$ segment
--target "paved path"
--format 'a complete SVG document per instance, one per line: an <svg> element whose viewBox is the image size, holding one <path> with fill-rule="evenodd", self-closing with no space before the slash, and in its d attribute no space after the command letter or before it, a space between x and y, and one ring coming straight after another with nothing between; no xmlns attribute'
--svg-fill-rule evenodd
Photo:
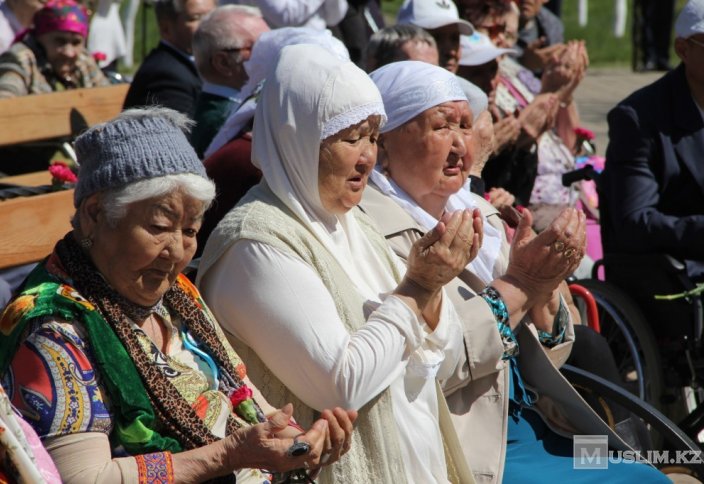
<svg viewBox="0 0 704 484"><path fill-rule="evenodd" d="M590 68L586 76L575 93L575 98L579 108L581 124L585 127L595 132L598 154L603 155L608 143L608 128L606 120L606 115L611 108L632 92L648 84L661 77L664 73L635 73L625 68Z"/></svg>

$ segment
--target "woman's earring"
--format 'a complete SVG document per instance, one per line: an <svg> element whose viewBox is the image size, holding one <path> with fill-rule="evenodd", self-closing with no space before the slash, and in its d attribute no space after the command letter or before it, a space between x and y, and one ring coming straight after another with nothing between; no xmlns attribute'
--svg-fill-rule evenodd
<svg viewBox="0 0 704 484"><path fill-rule="evenodd" d="M89 237L85 237L81 239L80 238L79 244L82 248L86 250L90 249L93 245L93 240Z"/></svg>

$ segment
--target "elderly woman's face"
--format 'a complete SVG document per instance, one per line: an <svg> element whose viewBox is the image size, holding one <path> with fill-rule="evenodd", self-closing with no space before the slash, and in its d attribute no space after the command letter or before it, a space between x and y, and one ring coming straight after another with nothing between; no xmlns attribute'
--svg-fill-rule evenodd
<svg viewBox="0 0 704 484"><path fill-rule="evenodd" d="M462 169L463 165L462 159L466 154L467 150L464 130L470 130L472 121L468 103L464 101L454 101L441 104L425 111L403 125L383 135L382 143L385 154L384 167L394 181L423 207L423 198L430 197L447 198L463 186L466 176Z"/></svg>
<svg viewBox="0 0 704 484"><path fill-rule="evenodd" d="M370 116L367 120L345 129L338 133L324 140L321 144L318 174L318 185L321 202L324 208L331 213L338 214L345 213L360 203L363 191L366 186L369 174L373 168L376 161L377 150L376 142L379 134L379 116Z"/></svg>
<svg viewBox="0 0 704 484"><path fill-rule="evenodd" d="M44 49L48 60L54 71L59 77L64 78L70 77L75 68L78 57L84 48L84 37L74 32L58 31L43 33L37 39Z"/></svg>
<svg viewBox="0 0 704 484"><path fill-rule="evenodd" d="M95 223L87 231L81 218L81 228L94 239L90 254L95 265L111 286L120 294L132 302L144 306L150 306L158 302L175 281L178 275L191 260L197 247L196 235L200 227L204 204L177 191L167 195L130 204L126 214L113 228L102 211L96 209Z"/></svg>

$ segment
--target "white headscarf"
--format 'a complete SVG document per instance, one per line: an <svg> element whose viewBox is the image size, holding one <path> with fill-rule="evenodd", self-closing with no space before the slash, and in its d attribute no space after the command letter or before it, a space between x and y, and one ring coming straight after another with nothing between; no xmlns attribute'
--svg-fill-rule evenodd
<svg viewBox="0 0 704 484"><path fill-rule="evenodd" d="M302 27L285 27L263 33L254 44L250 58L243 64L248 76L248 81L242 88L239 97L245 101L234 111L230 113L227 119L206 150L205 157L209 157L233 138L253 119L256 108L258 93L267 74L276 63L281 49L287 45L304 44L314 44L325 48L341 60L349 60L349 54L343 43L332 35L331 31Z"/></svg>
<svg viewBox="0 0 704 484"><path fill-rule="evenodd" d="M318 189L318 173L320 141L373 115L379 115L386 120L381 97L375 85L365 73L351 62L342 61L320 46L301 44L285 47L281 52L278 64L269 74L260 95L262 100L257 105L253 135L252 162L262 170L264 179L274 193L324 245L340 264L361 294L368 299L378 300L380 294L396 286L393 274L382 262L360 228L351 211L337 216L323 208Z"/></svg>
<svg viewBox="0 0 704 484"><path fill-rule="evenodd" d="M383 127L382 132L388 132L409 121L422 112L430 108L446 102L455 101L468 101L455 75L444 69L426 62L414 61L401 61L388 64L372 72L370 76L381 92L388 117L387 124ZM402 88L403 95L396 95ZM403 79L402 84L398 79Z"/></svg>
<svg viewBox="0 0 704 484"><path fill-rule="evenodd" d="M382 131L387 132L406 123L428 109L443 103L460 100L468 101L457 80L456 76L443 68L422 62L412 61L403 61L389 64L369 74L379 89L382 96L388 117L387 123ZM437 224L438 220L424 210L404 191L380 172L375 170L370 177L380 190L408 212L415 221L427 231L431 229ZM487 283L493 280L493 269L500 252L502 240L500 232L489 224L484 216L484 236L482 246L477 256L468 266L469 270ZM473 209L478 206L469 191L469 179L462 188L448 199L445 209L449 211L468 208Z"/></svg>

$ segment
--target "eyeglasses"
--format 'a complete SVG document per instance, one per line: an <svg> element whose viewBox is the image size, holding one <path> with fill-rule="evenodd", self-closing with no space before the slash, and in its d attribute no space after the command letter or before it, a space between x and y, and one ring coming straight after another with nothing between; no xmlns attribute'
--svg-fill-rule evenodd
<svg viewBox="0 0 704 484"><path fill-rule="evenodd" d="M704 47L704 42L698 41L691 37L688 37L686 40L691 42L696 45L702 47Z"/></svg>
<svg viewBox="0 0 704 484"><path fill-rule="evenodd" d="M219 50L226 52L238 52L246 50L251 50L253 46L249 45L251 46L237 47L222 48Z"/></svg>

